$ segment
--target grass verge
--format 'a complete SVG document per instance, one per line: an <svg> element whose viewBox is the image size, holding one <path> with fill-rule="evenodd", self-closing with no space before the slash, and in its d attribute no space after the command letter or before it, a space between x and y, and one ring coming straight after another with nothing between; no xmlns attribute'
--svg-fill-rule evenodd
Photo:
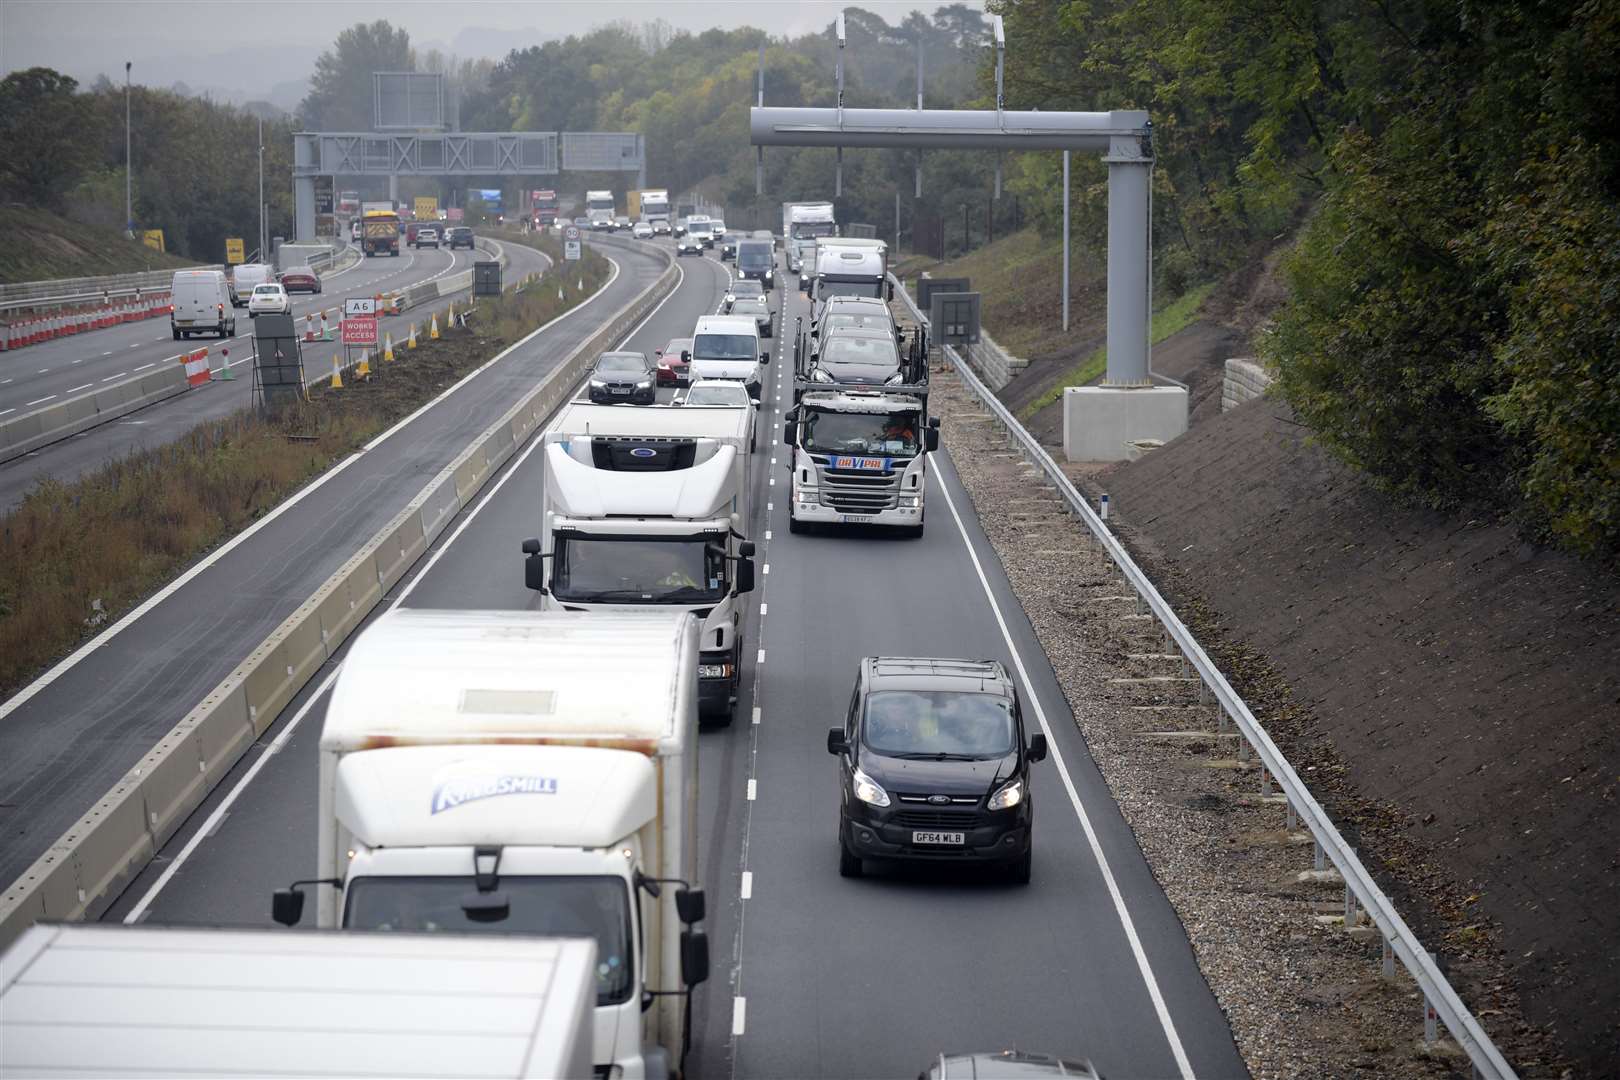
<svg viewBox="0 0 1620 1080"><path fill-rule="evenodd" d="M1156 344L1182 330L1194 320L1202 304L1214 288L1214 282L1193 288L1153 314L1150 327L1150 341ZM1043 408L1057 401L1067 387L1087 385L1106 372L1106 346L1094 350L1072 368L1055 384L1020 410L1017 417L1022 421L1027 421Z"/></svg>
<svg viewBox="0 0 1620 1080"><path fill-rule="evenodd" d="M38 208L9 205L0 207L0 235L6 236L6 243L0 246L0 284L139 272L148 270L177 269L195 265L194 261L154 250L114 229L77 222Z"/></svg>
<svg viewBox="0 0 1620 1080"><path fill-rule="evenodd" d="M45 477L0 524L0 697L7 696L207 552L265 514L307 482L523 336L596 292L611 274L611 264L588 248L581 262L525 282L525 288L480 303L467 329L446 329L438 341L423 340L415 350L396 349L395 363L376 362L368 380L346 375L343 388L315 387L306 401L271 417L249 409L200 424L174 443L136 452L68 484ZM537 238L523 241L561 260L560 245Z"/></svg>

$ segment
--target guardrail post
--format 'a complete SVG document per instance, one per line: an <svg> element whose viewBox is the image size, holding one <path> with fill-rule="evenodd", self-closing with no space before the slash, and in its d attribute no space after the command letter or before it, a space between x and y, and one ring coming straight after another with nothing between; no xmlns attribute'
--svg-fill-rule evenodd
<svg viewBox="0 0 1620 1080"><path fill-rule="evenodd" d="M1319 840L1313 839L1313 868L1317 871L1322 871L1326 869L1326 860L1325 851Z"/></svg>
<svg viewBox="0 0 1620 1080"><path fill-rule="evenodd" d="M1395 976L1395 953L1389 938L1387 934L1381 934L1382 947L1381 964L1381 973L1383 978L1392 980Z"/></svg>
<svg viewBox="0 0 1620 1080"><path fill-rule="evenodd" d="M1298 814L1291 798L1286 798L1286 813L1285 822L1287 831L1292 832L1297 829L1299 821Z"/></svg>
<svg viewBox="0 0 1620 1080"><path fill-rule="evenodd" d="M1424 1014L1424 1041L1426 1045L1432 1045L1438 1040L1438 1016L1431 1000L1425 991L1423 998ZM1445 970L1441 958L1430 952L1430 958L1444 975Z"/></svg>
<svg viewBox="0 0 1620 1080"><path fill-rule="evenodd" d="M1357 898L1352 887L1347 881L1344 892L1344 924L1347 929L1357 924L1359 919Z"/></svg>
<svg viewBox="0 0 1620 1080"><path fill-rule="evenodd" d="M1260 794L1262 798L1268 797L1271 793L1271 779L1268 771L1263 764L1260 769Z"/></svg>

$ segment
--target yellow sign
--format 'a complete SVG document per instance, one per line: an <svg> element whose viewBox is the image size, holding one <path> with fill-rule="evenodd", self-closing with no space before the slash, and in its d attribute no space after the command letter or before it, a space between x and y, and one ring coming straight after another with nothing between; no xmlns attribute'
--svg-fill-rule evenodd
<svg viewBox="0 0 1620 1080"><path fill-rule="evenodd" d="M241 264L245 261L244 242L241 238L226 238L225 242L226 260L228 264L235 265Z"/></svg>
<svg viewBox="0 0 1620 1080"><path fill-rule="evenodd" d="M415 197L414 202L414 214L417 221L436 221L438 217L438 201L436 197Z"/></svg>
<svg viewBox="0 0 1620 1080"><path fill-rule="evenodd" d="M161 229L155 230L144 230L142 236L144 244L161 252L165 251L164 237Z"/></svg>

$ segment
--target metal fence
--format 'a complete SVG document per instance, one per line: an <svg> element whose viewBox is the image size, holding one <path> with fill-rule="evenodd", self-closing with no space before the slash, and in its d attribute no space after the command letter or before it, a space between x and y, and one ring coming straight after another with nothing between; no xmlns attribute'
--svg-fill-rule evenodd
<svg viewBox="0 0 1620 1080"><path fill-rule="evenodd" d="M1424 994L1426 1040L1434 1040L1434 1021L1442 1022L1470 1059L1476 1076L1504 1080L1517 1075L1451 986L1440 967L1371 876L1356 853L1241 698L1131 556L1047 452L978 377L954 348L947 346L942 350L966 385L999 422L1027 460L1042 471L1073 514L1079 517L1135 590L1138 612L1146 607L1201 681L1201 694L1212 694L1220 710L1222 728L1233 722L1242 736L1244 754L1251 750L1260 758L1260 794L1269 794L1273 779L1286 797L1289 829L1301 821L1313 836L1315 866L1320 871L1330 861L1345 881L1344 908L1346 926L1357 925L1364 915L1383 937L1383 974L1392 976L1398 958ZM914 318L925 327L929 322L900 284L889 275Z"/></svg>

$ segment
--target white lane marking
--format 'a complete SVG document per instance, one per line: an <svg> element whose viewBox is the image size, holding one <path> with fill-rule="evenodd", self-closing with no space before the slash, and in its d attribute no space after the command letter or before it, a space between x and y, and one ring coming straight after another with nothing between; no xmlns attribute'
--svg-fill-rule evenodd
<svg viewBox="0 0 1620 1080"><path fill-rule="evenodd" d="M0 381L0 385L5 385L9 384L14 381L13 378L7 378Z"/></svg>
<svg viewBox="0 0 1620 1080"><path fill-rule="evenodd" d="M16 410L13 408L8 408L0 411L0 416L8 414Z"/></svg>
<svg viewBox="0 0 1620 1080"><path fill-rule="evenodd" d="M772 531L768 529L765 532L765 540L768 541L772 539Z"/></svg>
<svg viewBox="0 0 1620 1080"><path fill-rule="evenodd" d="M741 899L746 900L751 899L753 879L753 873L750 871L744 871L741 876Z"/></svg>
<svg viewBox="0 0 1620 1080"><path fill-rule="evenodd" d="M304 717L325 694L340 670L335 668L322 681L314 693L310 695L292 719L252 764L199 829L194 832L182 849L122 921L128 926L140 921L160 893L201 843L215 832L235 802L264 765L275 756L295 731Z"/></svg>
<svg viewBox="0 0 1620 1080"><path fill-rule="evenodd" d="M776 482L776 479L773 475L769 480L769 486L774 486Z"/></svg>
<svg viewBox="0 0 1620 1080"><path fill-rule="evenodd" d="M133 343L128 346L128 348L139 348L142 343Z"/></svg>
<svg viewBox="0 0 1620 1080"><path fill-rule="evenodd" d="M761 648L757 650L756 665L763 664L765 657L765 650Z"/></svg>
<svg viewBox="0 0 1620 1080"><path fill-rule="evenodd" d="M761 722L761 709L756 706L752 710L752 724L757 725Z"/></svg>
<svg viewBox="0 0 1620 1080"><path fill-rule="evenodd" d="M51 369L39 369L38 374L43 374L47 373Z"/></svg>
<svg viewBox="0 0 1620 1080"><path fill-rule="evenodd" d="M734 1038L744 1034L746 1023L746 997L738 995L734 999L732 1034Z"/></svg>
<svg viewBox="0 0 1620 1080"><path fill-rule="evenodd" d="M765 563L763 566L763 574L768 575L770 571L769 564Z"/></svg>
<svg viewBox="0 0 1620 1080"><path fill-rule="evenodd" d="M70 365L76 365L83 362L84 357L79 359L70 360Z"/></svg>
<svg viewBox="0 0 1620 1080"><path fill-rule="evenodd" d="M1058 770L1107 888L1183 1080L1193 1080L1194 1073L1120 890L1092 824L1081 802L1041 703L977 554L968 535L942 469L938 482L1012 658L1040 725L1048 740L1050 757Z"/></svg>
<svg viewBox="0 0 1620 1080"><path fill-rule="evenodd" d="M132 371L137 372L149 369L150 368L156 366L156 362L153 362L133 368Z"/></svg>
<svg viewBox="0 0 1620 1080"><path fill-rule="evenodd" d="M57 396L53 394L36 400L25 403L25 407L30 407L53 399Z"/></svg>
<svg viewBox="0 0 1620 1080"><path fill-rule="evenodd" d="M128 372L120 372L102 379L101 382L108 382L125 376Z"/></svg>
<svg viewBox="0 0 1620 1080"><path fill-rule="evenodd" d="M768 501L767 506L768 513L774 509L774 504Z"/></svg>
<svg viewBox="0 0 1620 1080"><path fill-rule="evenodd" d="M94 383L87 383L77 387L71 388L64 393L68 394L72 394L85 389L91 388Z"/></svg>
<svg viewBox="0 0 1620 1080"><path fill-rule="evenodd" d="M757 780L751 777L747 782L747 793L746 795L747 801L755 801L757 794Z"/></svg>
<svg viewBox="0 0 1620 1080"><path fill-rule="evenodd" d="M760 605L760 609L759 613L763 618L767 613L767 604L763 602Z"/></svg>
<svg viewBox="0 0 1620 1080"><path fill-rule="evenodd" d="M444 400L480 371L492 364L494 359L452 386L364 446L361 453L346 458L244 531L213 552L185 573L0 705L0 721L14 711L166 599L320 488L418 417ZM587 305L603 293L618 273L618 263L613 261L614 272L598 293L519 341L497 357L504 356L559 320ZM139 371L156 365L148 364L133 370Z"/></svg>

